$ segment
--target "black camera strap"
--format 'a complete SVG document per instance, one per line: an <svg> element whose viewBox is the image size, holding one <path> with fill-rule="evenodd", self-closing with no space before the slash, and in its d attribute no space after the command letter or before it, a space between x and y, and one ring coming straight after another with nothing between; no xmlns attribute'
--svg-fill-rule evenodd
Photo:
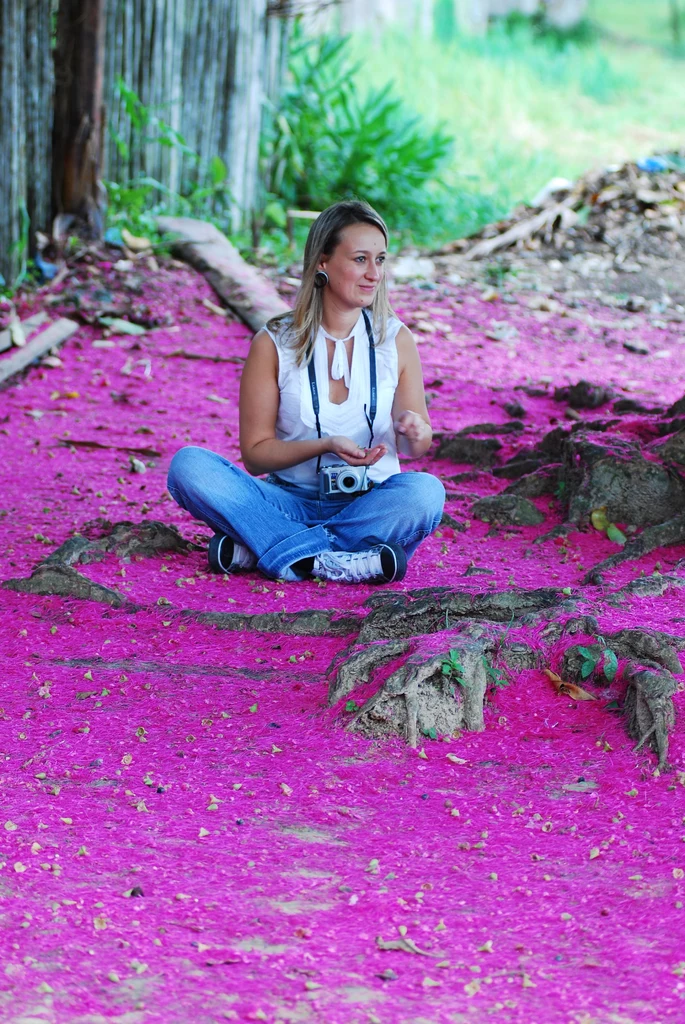
<svg viewBox="0 0 685 1024"><path fill-rule="evenodd" d="M377 410L377 378L375 348L371 322L367 312L363 309L362 311L369 343L370 396L369 405L364 404L364 413L370 431L369 448L372 447L374 436L373 426ZM308 373L314 413L318 438L322 438L320 419L320 403L314 363L314 353L313 350L308 365ZM321 454L317 460L317 473L319 473L321 465Z"/></svg>

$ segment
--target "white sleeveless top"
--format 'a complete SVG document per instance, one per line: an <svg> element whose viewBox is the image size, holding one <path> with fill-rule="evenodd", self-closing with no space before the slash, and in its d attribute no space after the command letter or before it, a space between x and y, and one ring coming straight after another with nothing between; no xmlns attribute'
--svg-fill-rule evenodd
<svg viewBox="0 0 685 1024"><path fill-rule="evenodd" d="M354 342L350 369L347 400L341 404L333 404L329 398L328 354L324 331L320 327L314 346L314 365L318 387L320 407L319 417L323 436L344 435L365 448L369 446L370 433L364 410L370 403L369 341L362 313L352 331ZM275 343L279 361L278 381L280 401L276 425L276 438L286 441L317 439L317 433L307 365L298 366L287 322L275 332L264 328ZM400 471L392 418L392 407L398 379L397 333L403 325L395 316L388 318L385 341L375 348L377 376L377 411L374 423L374 445L384 443L389 451L368 472L369 478L377 484ZM278 479L304 487L317 488L317 458L278 472ZM331 453L321 458L321 466L340 463L340 459ZM336 352L338 363L347 361L340 353Z"/></svg>

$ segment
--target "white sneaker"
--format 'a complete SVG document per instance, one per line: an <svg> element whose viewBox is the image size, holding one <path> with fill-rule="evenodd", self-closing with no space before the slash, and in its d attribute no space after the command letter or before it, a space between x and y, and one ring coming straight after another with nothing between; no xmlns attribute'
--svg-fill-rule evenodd
<svg viewBox="0 0 685 1024"><path fill-rule="evenodd" d="M343 552L331 550L325 551L314 557L313 576L336 582L361 583L388 583L401 580L406 573L407 563L405 552L398 544L381 544L360 552Z"/></svg>
<svg viewBox="0 0 685 1024"><path fill-rule="evenodd" d="M228 536L221 534L215 534L209 542L208 551L209 564L212 571L225 574L234 572L238 570L250 570L255 568L257 564L257 558L251 550Z"/></svg>

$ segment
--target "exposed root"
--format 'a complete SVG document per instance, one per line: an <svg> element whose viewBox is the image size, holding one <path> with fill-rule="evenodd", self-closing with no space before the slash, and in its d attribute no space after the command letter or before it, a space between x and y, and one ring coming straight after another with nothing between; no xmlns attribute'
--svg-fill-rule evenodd
<svg viewBox="0 0 685 1024"><path fill-rule="evenodd" d="M62 563L38 565L30 577L6 580L0 584L3 588L17 592L41 595L55 595L99 602L118 608L125 607L129 610L137 609L125 596L111 589L91 581L72 568Z"/></svg>
<svg viewBox="0 0 685 1024"><path fill-rule="evenodd" d="M660 547L685 543L685 513L681 513L657 525L646 527L640 535L628 541L622 550L602 561L585 575L584 584L601 584L603 580L602 573L628 560L635 560Z"/></svg>
<svg viewBox="0 0 685 1024"><path fill-rule="evenodd" d="M335 610L319 610L314 609L295 612L249 614L214 612L198 612L194 610L184 610L180 613L199 622L215 625L218 629L241 632L246 631L306 636L348 636L358 631L362 620L353 614L341 615Z"/></svg>
<svg viewBox="0 0 685 1024"><path fill-rule="evenodd" d="M364 619L358 639L360 643L369 643L375 640L405 637L439 632L450 628L463 618L480 619L492 622L510 622L525 615L535 615L550 609L572 609L573 602L565 601L558 590L550 588L531 590L511 590L474 594L442 588L436 588L404 593L385 593L374 600L371 613Z"/></svg>
<svg viewBox="0 0 685 1024"><path fill-rule="evenodd" d="M389 677L382 686L359 710L347 727L373 736L393 733L403 735L411 747L417 747L419 734L430 736L451 735L460 730L480 731L484 729L483 705L487 683L484 644L468 640L455 640L455 646L430 656L417 652Z"/></svg>
<svg viewBox="0 0 685 1024"><path fill-rule="evenodd" d="M366 683L375 669L385 663L408 652L411 644L406 640L397 640L386 643L381 643L355 650L355 645L349 647L338 655L329 668L329 681L328 702L331 707L350 693L361 683Z"/></svg>
<svg viewBox="0 0 685 1024"><path fill-rule="evenodd" d="M199 547L184 539L175 527L153 520L137 523L124 521L113 524L103 520L97 520L83 527L84 535L79 534L66 541L45 560L46 564L62 564L67 565L84 564L102 560L106 553L112 553L127 562L133 557L151 557L161 552L176 552L185 553ZM101 535L93 537L97 532Z"/></svg>
<svg viewBox="0 0 685 1024"><path fill-rule="evenodd" d="M663 770L667 765L669 733L673 730L675 723L675 714L672 698L677 689L676 681L670 672L657 665L634 664L629 667L625 674L628 684L625 703L628 733L634 739L638 741L634 749L638 752L648 741L658 756L658 770Z"/></svg>

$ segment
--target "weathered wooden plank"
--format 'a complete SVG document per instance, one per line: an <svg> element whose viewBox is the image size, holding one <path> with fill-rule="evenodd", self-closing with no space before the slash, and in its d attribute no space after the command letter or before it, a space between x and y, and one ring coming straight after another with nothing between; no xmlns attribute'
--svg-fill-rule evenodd
<svg viewBox="0 0 685 1024"><path fill-rule="evenodd" d="M61 344L74 334L80 328L77 323L66 318L60 318L24 346L11 355L0 361L0 384L27 367L33 362L47 353L51 349Z"/></svg>
<svg viewBox="0 0 685 1024"><path fill-rule="evenodd" d="M49 318L46 312L39 312L21 322L21 326L25 335L29 333L34 329L46 322ZM12 339L10 331L8 327L7 329L0 331L0 352L4 352L12 346Z"/></svg>
<svg viewBox="0 0 685 1024"><path fill-rule="evenodd" d="M259 330L269 318L286 311L290 308L278 294L272 284L242 259L238 251L213 224L189 218L160 217L156 220L161 231L176 236L177 241L172 244L172 249L203 273L218 293L238 316L254 330Z"/></svg>
<svg viewBox="0 0 685 1024"><path fill-rule="evenodd" d="M51 0L26 0L25 73L26 161L28 170L26 205L31 227L29 239L29 251L35 255L35 230L47 231L50 225L51 213L51 146L54 75L50 36L51 28Z"/></svg>
<svg viewBox="0 0 685 1024"><path fill-rule="evenodd" d="M21 270L27 255L28 235L26 205L26 148L25 133L24 74L25 0L1 0L0 5L0 261L0 272L7 281L12 281Z"/></svg>

